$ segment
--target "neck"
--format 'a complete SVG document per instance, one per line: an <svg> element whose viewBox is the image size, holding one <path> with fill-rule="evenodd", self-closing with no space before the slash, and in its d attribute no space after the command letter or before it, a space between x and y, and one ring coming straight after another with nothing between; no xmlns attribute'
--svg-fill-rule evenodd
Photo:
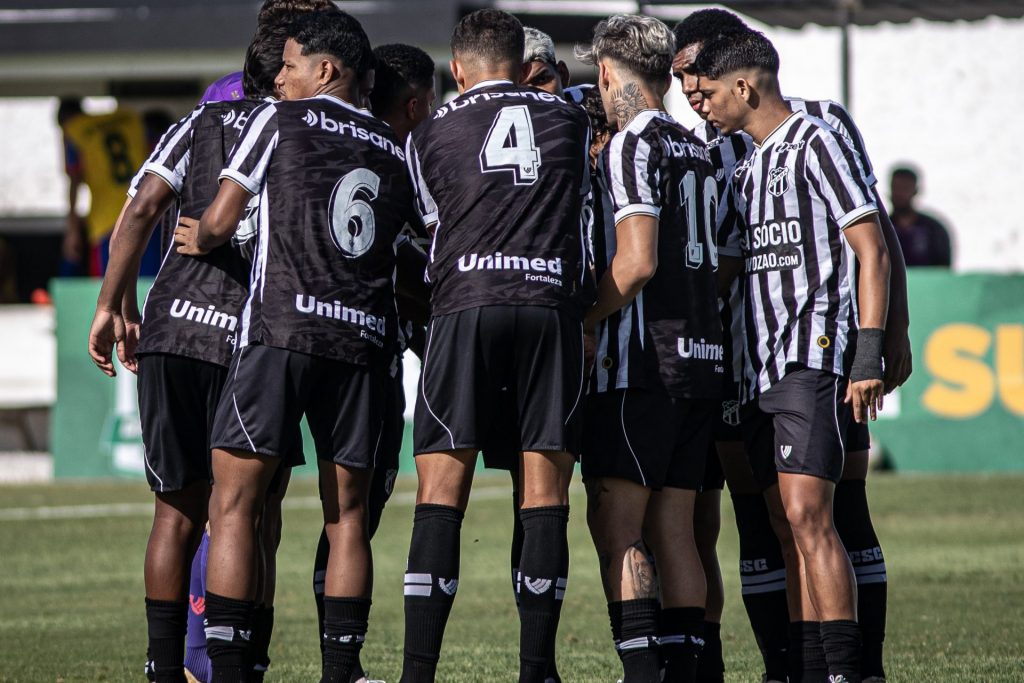
<svg viewBox="0 0 1024 683"><path fill-rule="evenodd" d="M625 74L621 79L617 79L609 85L609 91L611 102L620 130L624 129L641 111L652 110L665 111L662 95L655 91L649 84Z"/></svg>
<svg viewBox="0 0 1024 683"><path fill-rule="evenodd" d="M793 113L786 101L779 96L765 96L760 97L760 106L752 112L747 123L743 126L743 130L749 135L759 147L769 135L784 121Z"/></svg>
<svg viewBox="0 0 1024 683"><path fill-rule="evenodd" d="M501 80L509 81L513 83L517 83L520 76L518 67L506 66L487 66L478 70L464 71L463 83L460 88L460 94L483 82Z"/></svg>
<svg viewBox="0 0 1024 683"><path fill-rule="evenodd" d="M355 107L362 108L359 84L355 78L341 77L328 82L317 89L316 95L329 95L342 100Z"/></svg>
<svg viewBox="0 0 1024 683"><path fill-rule="evenodd" d="M401 114L397 113L390 115L378 117L390 126L397 138L404 144L409 134L411 133L412 127L407 117L404 116L404 111Z"/></svg>

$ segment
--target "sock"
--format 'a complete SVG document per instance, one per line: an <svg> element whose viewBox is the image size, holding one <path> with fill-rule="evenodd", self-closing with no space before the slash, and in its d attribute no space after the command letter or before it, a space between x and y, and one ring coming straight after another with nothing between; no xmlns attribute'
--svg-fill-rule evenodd
<svg viewBox="0 0 1024 683"><path fill-rule="evenodd" d="M553 654L562 602L567 585L567 572L568 552L567 529L569 514L569 506L550 506L522 509L519 514L523 527L523 549L520 563L519 608L521 625L520 636L520 683L544 683L547 673L549 660Z"/></svg>
<svg viewBox="0 0 1024 683"><path fill-rule="evenodd" d="M240 683L246 680L245 657L251 636L252 613L254 608L254 602L229 598L207 591L206 598L205 632L207 639L207 652L211 662L211 683Z"/></svg>
<svg viewBox="0 0 1024 683"><path fill-rule="evenodd" d="M556 646L557 638L553 638L550 642L550 650L548 655L547 668L545 683L562 683L557 667ZM561 564L558 573L559 578L567 580L563 584L563 596L567 583L570 557L569 557L568 549L563 555ZM557 628L557 622L560 617L560 612L563 599L559 598L557 607L558 611L556 615L556 630Z"/></svg>
<svg viewBox="0 0 1024 683"><path fill-rule="evenodd" d="M512 588L515 601L518 609L520 602L518 589L520 577L519 570L523 547L523 527L519 512L518 503L518 491L514 486L513 491L513 517L514 521L510 552L510 561Z"/></svg>
<svg viewBox="0 0 1024 683"><path fill-rule="evenodd" d="M835 683L861 683L860 668L861 634L859 624L855 621L849 620L821 621L820 629L822 645L829 673Z"/></svg>
<svg viewBox="0 0 1024 683"><path fill-rule="evenodd" d="M763 661L767 680L785 681L787 676L789 640L789 617L786 596L785 567L780 544L771 526L767 506L761 494L732 494L740 545L740 570L742 600Z"/></svg>
<svg viewBox="0 0 1024 683"><path fill-rule="evenodd" d="M609 604L609 613L612 623L613 637L617 635L616 649L622 663L624 672L623 680L629 683L659 683L661 679L660 655L657 644L657 629L658 601L650 598L629 600Z"/></svg>
<svg viewBox="0 0 1024 683"><path fill-rule="evenodd" d="M790 632L789 683L826 683L828 676L828 668L821 639L820 622L792 622L789 628Z"/></svg>
<svg viewBox="0 0 1024 683"><path fill-rule="evenodd" d="M210 664L206 649L206 638L204 629L205 607L205 578L209 544L209 535L204 533L200 546L197 550L192 562L190 581L188 623L185 643L186 647L184 666L196 679L204 683L210 680Z"/></svg>
<svg viewBox="0 0 1024 683"><path fill-rule="evenodd" d="M145 598L145 609L148 628L148 643L146 671L151 681L158 683L181 683L185 681L183 670L184 662L184 645L188 615L188 603L184 601L159 601Z"/></svg>
<svg viewBox="0 0 1024 683"><path fill-rule="evenodd" d="M705 609L697 607L681 607L679 608L663 608L659 614L658 639L661 655L665 663L664 683L695 683L698 658L704 643L704 625Z"/></svg>
<svg viewBox="0 0 1024 683"><path fill-rule="evenodd" d="M887 606L887 572L883 554L871 520L866 494L866 484L864 480L843 480L836 486L834 501L834 520L837 531L850 557L856 576L858 592L858 619L862 636L861 673L862 678L875 676L884 678L883 653Z"/></svg>
<svg viewBox="0 0 1024 683"><path fill-rule="evenodd" d="M262 683L265 673L270 665L269 648L273 630L274 620L274 607L258 606L253 610L252 631L248 657L249 666L248 683Z"/></svg>
<svg viewBox="0 0 1024 683"><path fill-rule="evenodd" d="M697 663L696 679L697 683L724 683L724 662L721 637L721 624L709 621L705 621L703 625L704 633L704 645L700 652Z"/></svg>
<svg viewBox="0 0 1024 683"><path fill-rule="evenodd" d="M460 551L460 536L463 513L456 508L442 505L422 504L416 506L405 581L405 632L403 670L401 683L433 682L446 624L458 586Z"/></svg>
<svg viewBox="0 0 1024 683"><path fill-rule="evenodd" d="M325 630L323 636L323 671L321 683L349 683L354 666L358 663L358 654L365 639L371 602L369 598L346 598L325 596Z"/></svg>

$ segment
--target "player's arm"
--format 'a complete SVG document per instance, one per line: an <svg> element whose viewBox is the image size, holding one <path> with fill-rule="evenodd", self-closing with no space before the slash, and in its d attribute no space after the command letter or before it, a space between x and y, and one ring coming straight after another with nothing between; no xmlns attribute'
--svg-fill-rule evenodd
<svg viewBox="0 0 1024 683"><path fill-rule="evenodd" d="M895 228L886 210L877 186L873 187L875 200L879 209L879 221L888 251L890 264L889 308L884 345L885 366L884 370L885 392L889 393L906 382L912 372L912 353L909 332L910 319L907 286L906 264Z"/></svg>
<svg viewBox="0 0 1024 683"><path fill-rule="evenodd" d="M408 236L400 234L396 250L396 278L395 285L398 310L400 316L418 325L426 325L429 320L430 310L429 306L430 290L424 279L424 274L427 264L427 256Z"/></svg>
<svg viewBox="0 0 1024 683"><path fill-rule="evenodd" d="M85 245L85 227L82 217L77 214L77 204L79 195L83 182L83 174L80 164L80 158L77 150L71 141L65 137L64 141L65 155L65 171L68 178L68 211L65 222L65 233L62 245L63 256L67 261L74 262L80 261L84 253Z"/></svg>
<svg viewBox="0 0 1024 683"><path fill-rule="evenodd" d="M622 219L616 225L616 252L597 286L597 301L587 314L584 325L586 330L593 330L598 323L630 303L656 272L658 265L657 250L659 226L659 218L649 214L633 214Z"/></svg>
<svg viewBox="0 0 1024 683"><path fill-rule="evenodd" d="M891 270L889 254L876 213L857 221L845 229L844 236L856 255L859 264L858 299L860 326L846 400L853 403L854 419L861 423L876 419L876 411L881 407L884 390L882 368L883 344L888 312Z"/></svg>
<svg viewBox="0 0 1024 683"><path fill-rule="evenodd" d="M140 184L134 198L123 208L118 224L116 239L111 239L109 263L102 283L89 339L89 353L99 369L110 377L115 375L112 358L113 346L117 344L120 359L130 370L134 370L133 349L128 348L123 310L125 294L129 287L134 288L142 257L159 217L169 209L175 198L175 193L169 186L147 174Z"/></svg>
<svg viewBox="0 0 1024 683"><path fill-rule="evenodd" d="M733 281L740 276L743 269L742 249L741 245L742 235L745 226L734 194L735 190L732 180L730 179L717 205L716 224L716 238L719 257L719 262L716 277L718 296L724 298L728 297Z"/></svg>
<svg viewBox="0 0 1024 683"><path fill-rule="evenodd" d="M178 253L190 256L200 256L208 253L217 247L229 241L237 229L247 206L253 194L235 182L222 182L215 198L199 220L181 216L173 233Z"/></svg>

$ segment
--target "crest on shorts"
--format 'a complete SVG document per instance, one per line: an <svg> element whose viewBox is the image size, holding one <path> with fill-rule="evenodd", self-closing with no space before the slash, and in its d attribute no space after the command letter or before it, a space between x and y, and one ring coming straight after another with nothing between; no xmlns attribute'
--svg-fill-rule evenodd
<svg viewBox="0 0 1024 683"><path fill-rule="evenodd" d="M728 400L722 402L722 422L733 427L738 427L740 424L740 415L739 400Z"/></svg>
<svg viewBox="0 0 1024 683"><path fill-rule="evenodd" d="M783 459L788 459L792 453L793 447L792 445L781 445L780 448L781 455Z"/></svg>
<svg viewBox="0 0 1024 683"><path fill-rule="evenodd" d="M779 197L783 195L789 190L791 186L789 169L785 166L773 168L769 171L767 189L772 196Z"/></svg>
<svg viewBox="0 0 1024 683"><path fill-rule="evenodd" d="M385 494L389 497L393 492L396 479L398 473L398 469L390 469L386 471L385 486Z"/></svg>

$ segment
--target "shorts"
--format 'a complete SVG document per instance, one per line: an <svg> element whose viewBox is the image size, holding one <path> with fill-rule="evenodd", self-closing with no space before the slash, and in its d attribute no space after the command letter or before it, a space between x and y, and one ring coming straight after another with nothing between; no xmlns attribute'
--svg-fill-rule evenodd
<svg viewBox="0 0 1024 683"><path fill-rule="evenodd" d="M507 420L500 420L493 424L493 431L486 437L482 450L484 468L505 470L515 473L518 478L520 455L522 451L519 434L515 424ZM504 412L511 413L513 409L509 397L508 387L503 387L500 392L497 405L499 414Z"/></svg>
<svg viewBox="0 0 1024 683"><path fill-rule="evenodd" d="M385 371L269 346L253 345L240 348L233 356L216 414L211 445L215 448L239 450L282 459L285 465L293 464L294 453L301 448L300 420L305 414L319 459L358 469L374 468L382 451L385 408Z"/></svg>
<svg viewBox="0 0 1024 683"><path fill-rule="evenodd" d="M742 441L742 433L740 427L740 415L739 388L736 383L730 383L727 392L723 393L724 398L715 404L720 407L715 412L713 424L713 438L715 442L737 442Z"/></svg>
<svg viewBox="0 0 1024 683"><path fill-rule="evenodd" d="M210 438L216 409L228 370L222 366L178 355L153 353L140 355L137 381L140 418L147 479L151 489L156 492L178 491L195 482L211 483Z"/></svg>
<svg viewBox="0 0 1024 683"><path fill-rule="evenodd" d="M374 471L369 493L368 512L370 533L371 537L379 525L385 505L392 495L399 468L399 462L405 427L405 397L402 366L399 362L396 377L387 379L385 417L379 457Z"/></svg>
<svg viewBox="0 0 1024 683"><path fill-rule="evenodd" d="M667 487L699 491L703 483L708 450L711 445L713 410L711 402L672 398L667 394L639 389L619 389L609 392L590 394L586 400L586 426L581 466L584 481L599 478L617 478L635 482L653 490L659 490Z"/></svg>
<svg viewBox="0 0 1024 683"><path fill-rule="evenodd" d="M776 483L778 472L815 476L838 483L842 474L845 457L844 438L852 418L852 408L845 403L846 379L825 371L803 367L797 367L789 370L784 377L756 400L744 406L741 422L745 445L755 479L763 490Z"/></svg>
<svg viewBox="0 0 1024 683"><path fill-rule="evenodd" d="M869 427L866 423L859 423L854 420L851 412L851 417L844 436L845 451L848 453L856 453L870 450L871 442Z"/></svg>
<svg viewBox="0 0 1024 683"><path fill-rule="evenodd" d="M583 362L581 322L558 309L536 306L484 306L432 318L421 372L414 424L414 453L419 454L464 449L482 449L498 435L525 451L565 451L578 455L582 414Z"/></svg>

